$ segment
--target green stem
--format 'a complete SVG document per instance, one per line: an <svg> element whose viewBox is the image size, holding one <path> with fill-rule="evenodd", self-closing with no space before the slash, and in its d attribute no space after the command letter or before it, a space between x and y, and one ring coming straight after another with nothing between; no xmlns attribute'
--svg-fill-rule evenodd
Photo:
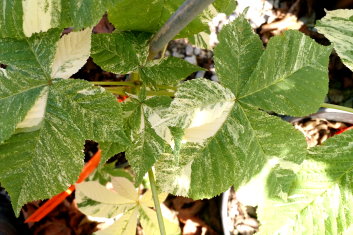
<svg viewBox="0 0 353 235"><path fill-rule="evenodd" d="M165 228L162 214L158 197L158 193L157 191L156 184L153 172L151 168L148 172L149 179L151 187L153 199L155 207L157 214L157 218L159 226L160 234L162 235L166 235L166 231Z"/></svg>
<svg viewBox="0 0 353 235"><path fill-rule="evenodd" d="M130 75L130 80L134 82L140 82L141 78L140 80L140 76L139 71L134 71L136 72L132 72Z"/></svg>
<svg viewBox="0 0 353 235"><path fill-rule="evenodd" d="M103 88L114 94L121 95L123 96L126 95L126 91L129 90L125 87L105 87Z"/></svg>
<svg viewBox="0 0 353 235"><path fill-rule="evenodd" d="M148 96L168 96L173 97L175 93L174 92L162 91L147 91L146 94Z"/></svg>
<svg viewBox="0 0 353 235"><path fill-rule="evenodd" d="M348 112L353 113L353 109L351 108L337 105L325 103L321 104L321 107L328 108L337 109L339 110Z"/></svg>
<svg viewBox="0 0 353 235"><path fill-rule="evenodd" d="M184 28L205 9L216 0L186 0L172 16L168 20L153 37L150 43L148 60L152 60L165 46L171 40Z"/></svg>

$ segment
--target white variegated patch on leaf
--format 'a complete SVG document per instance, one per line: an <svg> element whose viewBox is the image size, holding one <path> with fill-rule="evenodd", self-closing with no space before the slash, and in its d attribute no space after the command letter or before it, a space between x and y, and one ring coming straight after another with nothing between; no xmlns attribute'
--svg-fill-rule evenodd
<svg viewBox="0 0 353 235"><path fill-rule="evenodd" d="M23 132L34 131L38 129L39 129L41 124L44 119L45 112L47 104L49 88L45 87L41 92L39 96L36 101L32 107L28 112L25 117L23 121L17 124L16 129L16 133Z"/></svg>
<svg viewBox="0 0 353 235"><path fill-rule="evenodd" d="M175 98L171 104L168 114L164 116L162 121L161 119L159 123L154 124L154 128L166 125L179 127L184 129L185 133L183 139L184 142L202 143L207 139L215 135L227 118L235 103L235 98L232 92L228 89L215 82L209 81L205 79L196 79L184 83L180 85L175 95Z"/></svg>
<svg viewBox="0 0 353 235"><path fill-rule="evenodd" d="M61 37L61 38L57 43L57 47L56 52L52 66L51 78L62 78L66 79L78 71L86 62L90 55L91 45L91 27L84 30L77 32L72 32Z"/></svg>
<svg viewBox="0 0 353 235"><path fill-rule="evenodd" d="M79 209L91 219L93 219L102 223L98 226L103 229L95 233L98 235L130 235L135 233L138 219L140 220L145 234L148 235L153 235L159 231L157 219L155 211L150 208L154 205L151 192L147 191L144 195L139 196L138 191L134 186L132 182L125 178L121 177L113 177L111 183L108 183L105 187L96 181L83 182L83 183L77 185L76 198ZM171 221L165 218L164 218L167 234L180 234L180 229L177 221ZM158 196L160 202L163 202L168 195L164 193Z"/></svg>
<svg viewBox="0 0 353 235"><path fill-rule="evenodd" d="M30 37L33 33L45 32L50 29L58 26L58 22L60 14L61 9L61 4L59 0L45 0L47 1L39 0L22 0L23 16L23 31L26 37Z"/></svg>
<svg viewBox="0 0 353 235"><path fill-rule="evenodd" d="M227 118L235 102L233 101L224 101L226 102L218 103L215 105L211 105L206 107L202 109L196 109L193 114L193 116L191 120L191 124L185 129L185 134L183 139L185 142L202 143L208 138L213 137L221 127Z"/></svg>

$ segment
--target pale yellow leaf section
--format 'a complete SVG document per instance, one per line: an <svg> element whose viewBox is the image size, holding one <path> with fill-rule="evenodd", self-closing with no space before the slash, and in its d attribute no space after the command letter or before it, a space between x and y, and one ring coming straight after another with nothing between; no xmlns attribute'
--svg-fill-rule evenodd
<svg viewBox="0 0 353 235"><path fill-rule="evenodd" d="M155 211L151 209L154 205L151 191L148 191L140 197L132 182L125 178L121 177L113 177L111 183L108 183L106 187L102 186L96 181L85 182L77 185L78 204L80 209L92 220L100 222L99 228L102 229L94 234L101 235L128 235L135 234L136 230L137 219L144 220L144 234L158 234L158 223ZM170 222L173 220L168 217L169 221L165 219L168 230L173 232L168 234L180 234L180 230L177 222ZM97 202L103 202L100 204L94 204L88 208L84 206L81 208L79 204L88 199L92 199ZM163 193L157 196L161 203L165 200L168 195L169 194ZM105 210L105 215L111 214L113 216L108 216L102 217L98 215L104 215ZM122 203L127 199L129 200L126 204ZM142 215L139 213L141 210L145 213ZM86 199L82 198L83 193ZM103 206L104 210L100 211ZM111 213L115 211L118 213Z"/></svg>
<svg viewBox="0 0 353 235"><path fill-rule="evenodd" d="M133 184L127 178L121 177L116 177L112 179L112 184L114 189L117 193L123 197L128 198L129 198L132 200L137 201L138 199L138 194Z"/></svg>
<svg viewBox="0 0 353 235"><path fill-rule="evenodd" d="M32 107L28 112L25 117L23 121L17 124L16 129L16 133L23 132L27 132L34 131L38 129L39 129L41 124L44 119L48 96L48 91L49 91L48 87L45 87L41 92L40 96L38 98Z"/></svg>
<svg viewBox="0 0 353 235"><path fill-rule="evenodd" d="M77 72L86 62L89 57L91 48L91 27L79 32L72 32L64 36L58 41L57 46L55 57L53 62L52 69L51 78L61 78L66 79Z"/></svg>
<svg viewBox="0 0 353 235"><path fill-rule="evenodd" d="M149 190L144 194L143 195L140 200L140 203L147 207L154 207L154 204L152 196L152 192L153 191ZM162 203L165 201L168 195L168 193L160 193L158 196L159 202Z"/></svg>
<svg viewBox="0 0 353 235"><path fill-rule="evenodd" d="M96 201L108 204L113 204L117 205L126 204L132 204L136 203L134 199L135 198L131 198L125 197L116 192L105 187L98 182L96 181L91 181L87 182L84 182L76 185L77 189L81 192L86 196Z"/></svg>
<svg viewBox="0 0 353 235"><path fill-rule="evenodd" d="M103 230L100 230L94 233L97 235L132 235L136 234L137 221L138 215L138 211L139 210L135 209L134 210L127 213L121 217L113 224L109 227Z"/></svg>
<svg viewBox="0 0 353 235"><path fill-rule="evenodd" d="M23 14L23 29L25 36L30 37L33 33L45 32L51 28L57 26L52 23L58 21L52 18L57 14L54 13L60 11L59 7L62 6L58 0L22 0Z"/></svg>

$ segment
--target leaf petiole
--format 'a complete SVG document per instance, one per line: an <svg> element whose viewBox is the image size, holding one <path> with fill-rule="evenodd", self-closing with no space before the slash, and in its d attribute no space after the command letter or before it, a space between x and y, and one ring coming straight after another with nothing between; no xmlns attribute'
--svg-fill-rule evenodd
<svg viewBox="0 0 353 235"><path fill-rule="evenodd" d="M166 232L164 224L163 217L160 206L160 202L159 202L157 189L153 171L151 168L148 172L149 179L152 192L152 195L156 211L157 215L157 218L159 226L160 234L162 235L166 235Z"/></svg>

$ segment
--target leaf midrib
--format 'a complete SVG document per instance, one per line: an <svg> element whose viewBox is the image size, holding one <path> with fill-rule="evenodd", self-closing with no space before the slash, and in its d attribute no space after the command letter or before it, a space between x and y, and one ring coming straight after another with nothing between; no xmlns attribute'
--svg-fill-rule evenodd
<svg viewBox="0 0 353 235"><path fill-rule="evenodd" d="M14 93L10 95L0 98L0 102L1 101L5 99L7 99L11 97L19 95L23 93L25 93L38 88L48 86L48 84L42 84L40 85L39 85L25 89L20 91L16 93Z"/></svg>
<svg viewBox="0 0 353 235"><path fill-rule="evenodd" d="M36 53L34 51L27 37L25 37L25 40L28 45L28 47L32 53L35 59L43 73L43 75L45 75L47 81L51 81L52 79L50 74L47 74L47 73L44 68L42 64L40 63Z"/></svg>
<svg viewBox="0 0 353 235"><path fill-rule="evenodd" d="M260 92L272 86L277 85L277 84L286 80L290 78L291 76L300 71L307 68L311 68L315 70L319 70L312 64L301 67L301 68L296 70L285 76L274 81L274 82L267 85L257 90L247 94L238 98L240 100L247 97L259 92ZM254 76L249 76L252 77Z"/></svg>

